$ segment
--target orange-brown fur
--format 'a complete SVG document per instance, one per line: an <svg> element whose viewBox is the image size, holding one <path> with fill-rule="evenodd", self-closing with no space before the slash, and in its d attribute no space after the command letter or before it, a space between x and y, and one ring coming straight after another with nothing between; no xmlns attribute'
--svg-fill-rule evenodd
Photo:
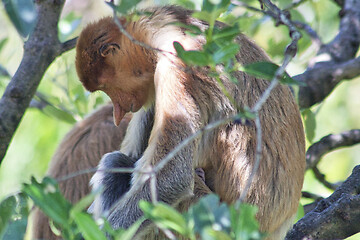
<svg viewBox="0 0 360 240"><path fill-rule="evenodd" d="M237 113L237 111L222 91L217 81L210 77L208 68L186 67L180 59L175 56L172 42L177 41L187 50L199 50L205 42L204 36L190 37L178 25L170 24L179 21L185 24L193 24L204 30L207 26L200 21L191 17L191 13L178 7L164 7L153 9L152 16L144 16L133 22L120 19L126 30L133 38L150 46L154 49L161 49L161 52L138 45L122 34L111 18L105 18L88 26L80 35L77 46L76 64L79 78L89 91L102 90L110 96L114 106L114 119L117 124L125 113L131 111L135 112L120 150L124 154L137 159L136 169L141 170L157 163L182 141L209 123ZM258 218L261 230L269 233L269 239L279 239L283 237L297 209L302 187L305 164L305 148L303 128L298 108L288 86L278 85L259 112L262 129L262 155L260 165L244 200L259 207ZM226 202L232 203L238 199L245 187L254 166L256 142L256 127L251 120L248 124L236 123L229 123L204 134L183 148L157 175L158 199L173 204L193 191L194 177L193 169L199 167L204 169L206 176L206 184ZM147 176L134 172L130 190L108 218L114 227L127 227L142 215L137 205L140 199L150 200L150 194ZM236 72L237 84L222 76L224 86L240 107L253 107L268 86L268 82L248 75L242 72ZM236 57L237 61L243 64L269 60L266 54L244 35L239 35L235 40L242 47ZM142 148L144 131L149 128L149 124L143 121L149 109L155 110L154 123L150 126L151 134L143 152ZM92 180L96 188L103 175L97 172ZM98 203L107 200L99 198Z"/></svg>
<svg viewBox="0 0 360 240"><path fill-rule="evenodd" d="M64 177L72 173L88 169L95 168L101 158L105 153L113 151L119 148L125 134L127 126L132 116L128 115L122 119L119 128L114 125L112 119L112 106L109 104L102 107L91 115L75 125L62 141L53 157L48 171L48 175L54 178L59 178ZM60 190L70 202L75 203L90 192L89 183L90 179L93 173L83 174L59 183ZM56 237L49 227L49 220L42 212L36 209L34 214L33 223L33 239L60 239L60 237Z"/></svg>

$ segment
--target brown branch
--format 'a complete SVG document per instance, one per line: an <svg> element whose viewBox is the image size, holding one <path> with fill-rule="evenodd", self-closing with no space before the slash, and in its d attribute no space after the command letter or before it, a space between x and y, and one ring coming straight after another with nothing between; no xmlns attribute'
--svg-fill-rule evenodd
<svg viewBox="0 0 360 240"><path fill-rule="evenodd" d="M72 49L76 46L76 44L78 37L71 39L61 44L60 50L60 54L61 54Z"/></svg>
<svg viewBox="0 0 360 240"><path fill-rule="evenodd" d="M360 75L360 57L353 59L348 61L339 63L331 61L321 63L317 63L314 67L307 70L302 74L295 77L294 78L299 81L306 82L307 86L300 88L299 95L299 104L301 108L306 108L311 106L325 99L332 91L342 80L355 78Z"/></svg>
<svg viewBox="0 0 360 240"><path fill-rule="evenodd" d="M304 191L302 193L302 197L305 198L311 199L315 200L311 203L307 204L303 206L304 210L305 215L306 214L314 209L320 201L324 199L324 198L316 194Z"/></svg>
<svg viewBox="0 0 360 240"><path fill-rule="evenodd" d="M315 167L324 155L329 152L339 148L344 147L352 146L356 144L360 143L360 129L353 129L355 130L346 131L339 134L331 134L322 138L322 139L312 145L308 150L306 154L307 169Z"/></svg>
<svg viewBox="0 0 360 240"><path fill-rule="evenodd" d="M308 213L294 225L292 229L288 233L285 240L302 239L344 239L360 231L360 183L360 164L354 168L350 177L329 197L320 201L317 205L315 209Z"/></svg>
<svg viewBox="0 0 360 240"><path fill-rule="evenodd" d="M316 194L310 192L304 191L302 191L302 196L303 198L307 198L315 200L315 201L319 201L323 199L324 198Z"/></svg>
<svg viewBox="0 0 360 240"><path fill-rule="evenodd" d="M356 0L344 0L344 6L340 13L341 17L339 33L337 35L330 43L322 46L317 54L314 65L309 65L307 70L304 73L294 77L296 79L306 83L308 86L300 87L299 94L299 104L301 108L307 108L322 101L335 87L341 80L354 78L360 74L359 67L360 63L360 59L353 59L355 56L358 50L360 42L360 1Z"/></svg>
<svg viewBox="0 0 360 240"><path fill-rule="evenodd" d="M35 0L37 12L37 23L33 32L24 45L24 54L20 65L4 93L0 101L0 164L4 157L13 135L18 126L23 115L35 93L38 86L46 70L53 60L72 45L68 43L64 44L60 43L57 37L58 35L57 28L59 17L65 0Z"/></svg>
<svg viewBox="0 0 360 240"><path fill-rule="evenodd" d="M314 174L316 179L326 187L330 189L330 190L334 190L340 185L338 184L334 184L330 182L329 182L325 179L325 175L322 173L320 171L317 167L313 167L312 170Z"/></svg>

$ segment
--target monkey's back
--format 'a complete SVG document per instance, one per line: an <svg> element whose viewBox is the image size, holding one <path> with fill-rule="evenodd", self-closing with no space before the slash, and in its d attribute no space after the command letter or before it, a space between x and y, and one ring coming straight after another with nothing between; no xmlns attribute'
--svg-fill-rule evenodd
<svg viewBox="0 0 360 240"><path fill-rule="evenodd" d="M112 105L107 104L83 120L77 123L65 137L58 147L51 161L47 175L56 178L61 178L80 171L95 168L101 158L104 154L118 149L125 135L126 129L132 115L127 115L122 121L118 128L113 124L112 109ZM65 181L59 182L59 187L65 198L74 204L90 192L89 182L93 173L87 173L69 179ZM56 237L50 228L49 219L38 209L36 209L33 218L33 239L63 239L60 237Z"/></svg>
<svg viewBox="0 0 360 240"><path fill-rule="evenodd" d="M260 230L272 233L269 239L279 239L283 237L289 227L298 207L303 182L305 167L305 137L299 110L289 86L279 85L272 90L270 95L259 111L262 139L261 156L258 163L255 162L257 142L257 130L253 119L236 122L228 123L204 135L199 144L197 154L198 167L204 168L206 177L206 184L226 202L233 203L246 191L245 201L258 206L259 210L257 216L260 223ZM240 108L248 107L252 109L259 100L269 85L268 81L251 76L241 72L233 73L239 82L234 83L224 77L222 79L224 86ZM214 79L208 79L204 83L204 74L200 74L198 81L209 86L197 91L202 96L213 96L208 99L196 100L205 105L199 107L209 123L238 113L225 94L213 94L220 91L214 84ZM240 51L236 58L242 64L249 64L254 62L269 61L265 53L243 34L236 38L240 45ZM252 179L251 178L255 164L260 164ZM209 111L209 101L213 101L212 111ZM207 90L211 89L212 93Z"/></svg>

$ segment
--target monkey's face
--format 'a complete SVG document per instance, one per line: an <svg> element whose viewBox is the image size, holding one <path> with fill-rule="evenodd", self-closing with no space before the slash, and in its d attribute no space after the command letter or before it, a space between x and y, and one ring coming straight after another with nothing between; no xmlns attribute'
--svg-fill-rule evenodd
<svg viewBox="0 0 360 240"><path fill-rule="evenodd" d="M151 64L147 61L142 48L134 44L121 34L111 18L106 18L94 25L90 25L84 29L79 38L76 49L76 67L79 78L85 88L91 92L99 90L103 91L111 98L114 108L114 122L117 126L123 117L128 112L135 112L145 105L152 99L154 90L154 81L153 83L154 70Z"/></svg>

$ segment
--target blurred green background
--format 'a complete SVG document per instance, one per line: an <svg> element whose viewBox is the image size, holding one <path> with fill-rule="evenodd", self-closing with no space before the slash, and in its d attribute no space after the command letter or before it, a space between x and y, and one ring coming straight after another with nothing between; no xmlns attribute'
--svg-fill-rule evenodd
<svg viewBox="0 0 360 240"><path fill-rule="evenodd" d="M39 87L35 103L46 101L51 104L41 110L37 108L28 109L14 137L0 170L0 200L20 189L21 184L29 181L31 176L42 178L46 172L51 157L60 141L69 130L75 121L80 120L98 106L108 100L106 96L100 93L90 94L84 90L77 78L74 66L74 49L64 54L55 61L47 71ZM311 108L316 115L316 124L314 142L326 135L356 128L360 128L360 77L340 84L324 102ZM274 62L281 63L285 46L289 43L290 39L287 28L274 26L274 22L269 18L239 7L235 12L243 17L240 23L242 30L268 52ZM338 15L339 9L332 1L324 0L308 1L291 11L293 19L299 20L307 23L317 32L325 44L336 35L339 23ZM100 0L88 1L72 0L66 2L62 19L59 25L60 39L65 40L78 35L81 28L88 22L110 13L110 9ZM0 64L13 76L21 60L22 54L23 39L19 36L4 10L3 5L0 5ZM320 165L320 170L326 174L326 180L333 182L342 181L349 176L353 167L360 163L360 146L356 146L335 151L325 156ZM303 72L310 59L315 56L317 49L305 33L299 44L300 48L297 55L287 70L292 76ZM309 171L305 177L304 190L318 194L325 197L332 193L316 181ZM0 93L2 94L9 81L8 77L0 75ZM275 1L281 8L290 5L290 0ZM145 5L164 3L166 1L146 1ZM245 1L251 5L258 6L258 1ZM360 239L359 233L350 239Z"/></svg>

